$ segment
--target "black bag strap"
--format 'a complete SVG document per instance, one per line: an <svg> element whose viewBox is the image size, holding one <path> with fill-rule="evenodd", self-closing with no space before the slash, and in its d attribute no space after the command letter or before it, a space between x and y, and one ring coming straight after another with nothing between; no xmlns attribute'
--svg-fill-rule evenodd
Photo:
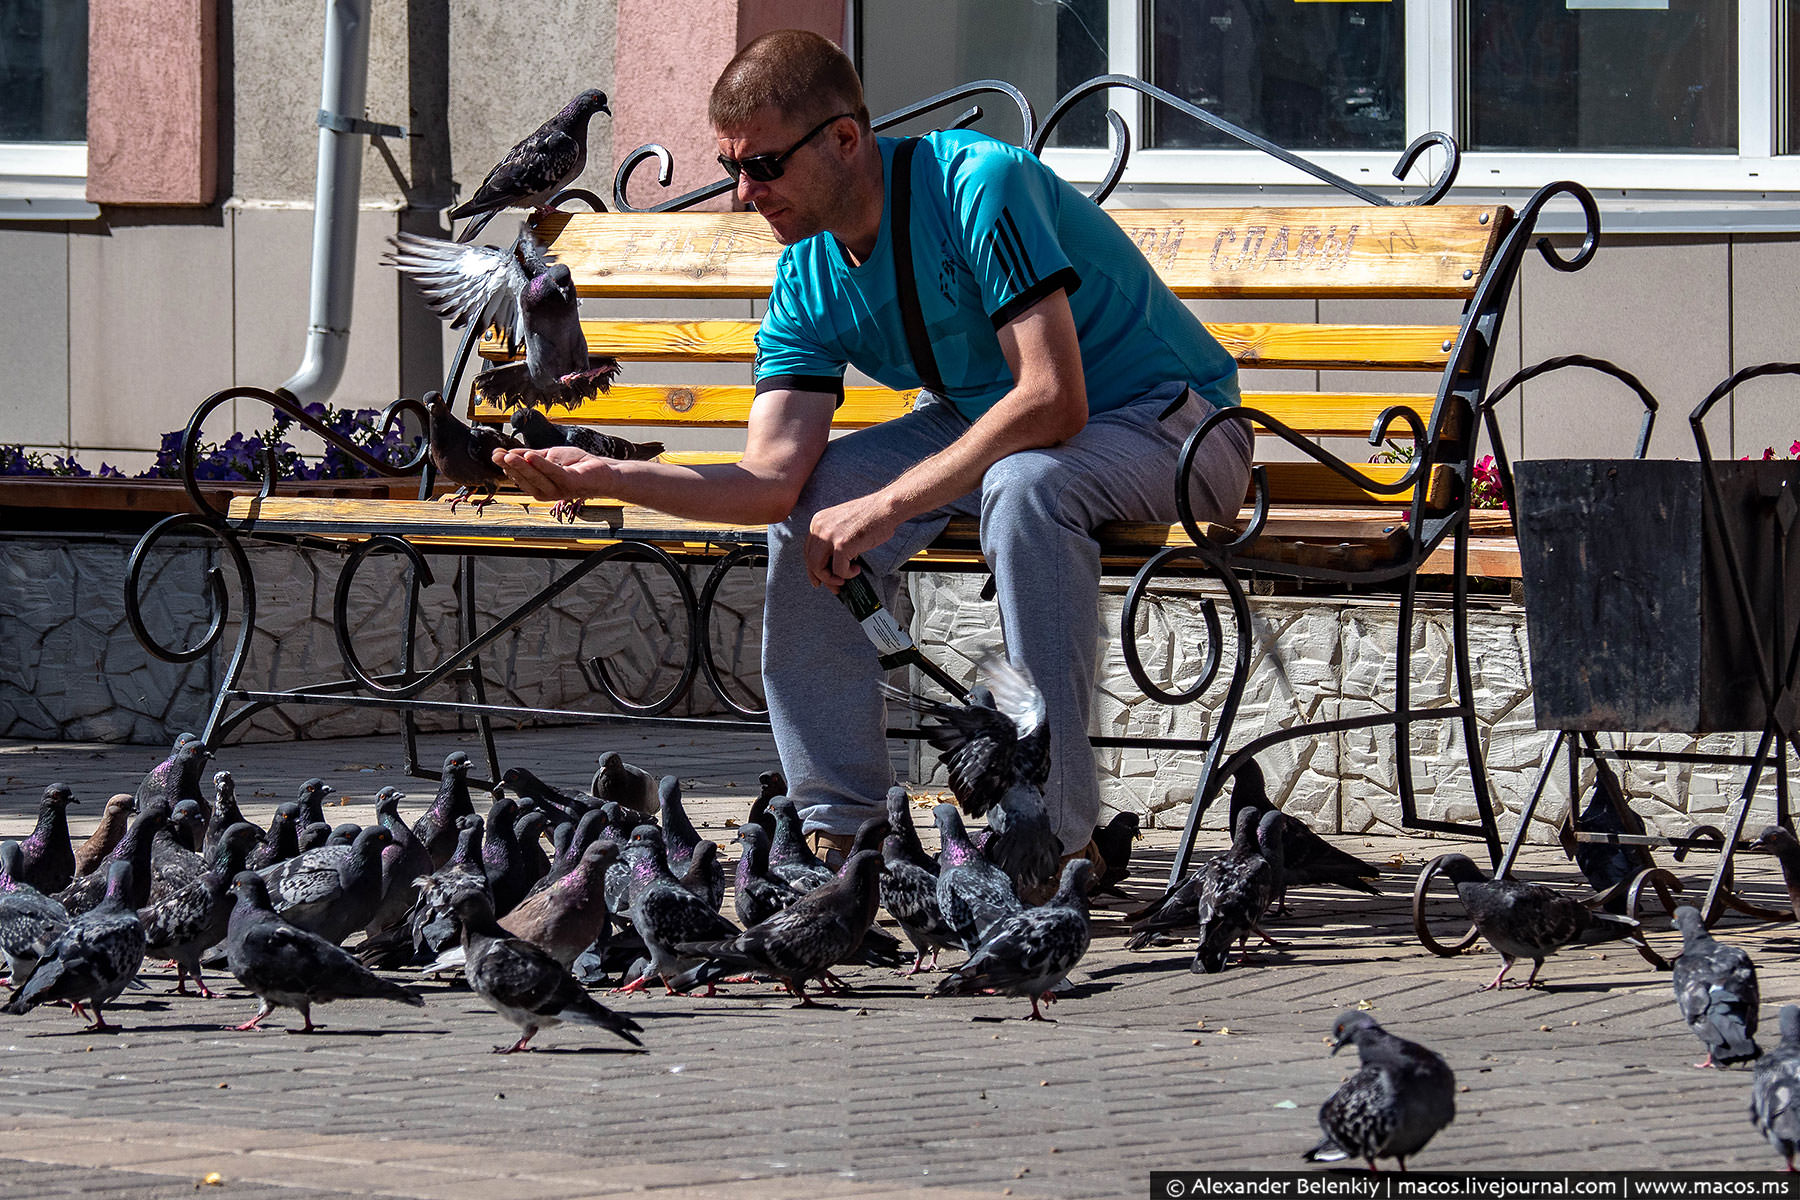
<svg viewBox="0 0 1800 1200"><path fill-rule="evenodd" d="M911 249L910 220L911 164L919 139L909 138L898 143L893 158L892 206L890 231L893 244L897 295L910 354L917 374L924 388L940 398L945 396L944 385L937 366L920 305Z"/></svg>

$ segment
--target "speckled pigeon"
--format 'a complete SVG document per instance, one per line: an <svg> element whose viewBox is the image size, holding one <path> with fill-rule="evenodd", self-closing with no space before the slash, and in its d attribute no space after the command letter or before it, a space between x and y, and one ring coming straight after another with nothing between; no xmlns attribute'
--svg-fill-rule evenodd
<svg viewBox="0 0 1800 1200"><path fill-rule="evenodd" d="M1625 937L1642 946L1640 923L1631 918L1593 909L1545 885L1508 879L1489 880L1468 856L1454 853L1441 859L1441 872L1454 883L1461 902L1478 931L1501 954L1502 966L1495 978L1480 990L1497 990L1518 958L1531 958L1534 967L1522 987L1532 987L1545 958L1565 946L1594 944Z"/></svg>
<svg viewBox="0 0 1800 1200"><path fill-rule="evenodd" d="M608 751L599 756L590 791L601 800L614 802L641 815L654 817L660 811L659 781L645 769L628 763L616 752Z"/></svg>
<svg viewBox="0 0 1800 1200"><path fill-rule="evenodd" d="M437 953L460 939L454 917L454 904L457 898L471 891L488 891L490 885L485 873L483 858L484 821L480 816L470 815L459 819L458 840L452 858L422 884L411 917L412 940L416 950Z"/></svg>
<svg viewBox="0 0 1800 1200"><path fill-rule="evenodd" d="M1253 852L1257 816L1253 813L1241 817L1233 826L1234 834L1232 848L1214 856L1169 887L1155 900L1125 915L1131 931L1124 944L1126 950L1136 950L1196 928L1198 920L1198 907L1201 894L1220 865L1219 860L1227 853L1248 854Z"/></svg>
<svg viewBox="0 0 1800 1200"><path fill-rule="evenodd" d="M0 841L0 951L6 959L10 981L21 981L29 975L54 939L69 923L69 914L59 902L18 880L14 874L21 859L20 846L15 840Z"/></svg>
<svg viewBox="0 0 1800 1200"><path fill-rule="evenodd" d="M75 856L68 828L66 810L69 805L78 803L69 784L53 783L44 789L35 829L20 845L22 858L17 879L46 894L59 892L75 879Z"/></svg>
<svg viewBox="0 0 1800 1200"><path fill-rule="evenodd" d="M77 915L51 942L29 976L20 982L2 1011L20 1016L39 1004L59 1001L69 1003L77 1015L87 1018L84 1005L92 1005L92 1030L107 1029L101 1007L115 999L135 977L141 965L145 947L144 927L128 897L132 889L133 860L122 859L109 862L106 873L106 889L100 902L88 912Z"/></svg>
<svg viewBox="0 0 1800 1200"><path fill-rule="evenodd" d="M428 853L399 814L398 804L406 796L395 787L385 786L376 795L374 805L379 823L388 830L394 841L382 850L382 900L364 930L372 938L403 924L416 899L418 890L415 880L432 874L433 866Z"/></svg>
<svg viewBox="0 0 1800 1200"><path fill-rule="evenodd" d="M426 813L412 824L414 837L427 849L434 870L441 868L456 850L460 818L476 815L466 778L472 765L467 752L452 751L445 758L438 790Z"/></svg>
<svg viewBox="0 0 1800 1200"><path fill-rule="evenodd" d="M525 138L514 145L492 168L470 198L450 210L449 217L458 220L501 209L519 207L539 208L581 176L587 160L589 122L596 113L611 113L604 92L587 88Z"/></svg>
<svg viewBox="0 0 1800 1200"><path fill-rule="evenodd" d="M201 998L215 997L204 981L200 962L205 953L224 939L233 902L230 882L243 870L246 859L259 840L258 831L248 822L238 822L220 836L208 858L208 869L189 884L141 910L138 915L146 930L146 956L173 961L177 967L176 994L186 994L185 979L192 973Z"/></svg>
<svg viewBox="0 0 1800 1200"><path fill-rule="evenodd" d="M108 864L121 861L130 862L133 869L127 879L127 902L134 911L148 902L152 876L152 855L156 836L169 822L171 807L166 801L156 800L144 805L108 858ZM110 877L104 869L77 879L55 898L74 916L86 912L100 903L110 885Z"/></svg>
<svg viewBox="0 0 1800 1200"><path fill-rule="evenodd" d="M678 949L682 944L719 942L736 937L740 929L687 889L669 872L660 835L653 827L640 827L627 845L623 860L630 875L629 900L632 924L645 944L650 970L625 984L621 991L644 990L651 974L657 975L672 994L674 977L698 963L702 957Z"/></svg>
<svg viewBox="0 0 1800 1200"><path fill-rule="evenodd" d="M281 919L272 908L266 884L260 875L246 870L231 883L235 899L225 944L228 968L239 983L261 999L262 1007L252 1019L234 1028L240 1031L260 1029L260 1023L279 1006L294 1008L303 1014L303 1033L315 1030L309 1014L312 1005L353 998L384 999L423 1008L424 1002L416 992L379 977L333 943Z"/></svg>
<svg viewBox="0 0 1800 1200"><path fill-rule="evenodd" d="M680 953L711 960L726 967L751 971L779 979L806 1007L815 1004L806 991L808 983L817 978L834 987L842 986L829 969L855 956L876 915L877 891L882 864L879 854L864 850L847 860L837 878L803 896L763 922L727 939L683 941L675 947Z"/></svg>
<svg viewBox="0 0 1800 1200"><path fill-rule="evenodd" d="M359 831L351 844L327 846L305 852L270 869L264 874L273 907L282 919L338 945L352 933L366 928L382 900L382 852L393 843L393 835L380 824Z"/></svg>
<svg viewBox="0 0 1800 1200"><path fill-rule="evenodd" d="M1022 910L998 923L966 962L954 969L931 991L933 996L987 993L1030 997L1032 1008L1029 1020L1044 1020L1038 1003L1055 1001L1053 992L1085 954L1091 938L1087 899L1092 863L1078 856L1064 866L1055 895L1043 905Z"/></svg>
<svg viewBox="0 0 1800 1200"><path fill-rule="evenodd" d="M1286 820L1279 812L1265 812L1258 821L1255 813L1247 809L1239 813L1240 827L1255 820L1251 853L1240 853L1238 840L1231 849L1213 859L1216 865L1203 882L1196 910L1199 943L1190 969L1195 973L1216 973L1225 969L1233 941L1241 947L1251 932L1270 944L1278 944L1259 927L1281 883L1282 875L1282 842Z"/></svg>
<svg viewBox="0 0 1800 1200"><path fill-rule="evenodd" d="M745 824L738 829L737 839L742 848L735 868L734 891L734 907L739 922L746 928L759 924L791 904L802 894L768 871L768 836L759 824Z"/></svg>
<svg viewBox="0 0 1800 1200"><path fill-rule="evenodd" d="M1380 895L1379 889L1367 881L1381 877L1379 868L1331 844L1297 816L1283 813L1282 817L1283 877L1274 899L1278 908L1284 905L1288 886L1332 885L1371 895ZM1235 773L1230 806L1230 828L1236 829L1237 814L1245 808L1253 809L1258 815L1279 811L1268 797L1263 773L1254 759L1247 759Z"/></svg>
<svg viewBox="0 0 1800 1200"><path fill-rule="evenodd" d="M891 834L901 838L906 860L935 877L938 872L938 860L924 850L916 829L911 810L911 799L904 786L897 785L890 788L884 800L886 814Z"/></svg>
<svg viewBox="0 0 1800 1200"><path fill-rule="evenodd" d="M247 863L247 869L261 871L300 854L298 835L299 806L292 802L287 802L277 807L265 832L262 845L253 851Z"/></svg>
<svg viewBox="0 0 1800 1200"><path fill-rule="evenodd" d="M496 923L488 896L477 892L459 897L455 909L461 925L465 976L471 989L500 1014L522 1029L522 1036L511 1046L494 1046L496 1053L511 1053L527 1050L530 1039L541 1029L569 1022L605 1029L634 1045L642 1045L634 1033L642 1028L628 1016L610 1010L592 998L559 961L531 942L512 936Z"/></svg>
<svg viewBox="0 0 1800 1200"><path fill-rule="evenodd" d="M166 897L199 877L206 870L206 862L196 850L203 842L204 829L200 807L194 800L183 800L174 806L168 823L153 838L151 857L151 880L145 903L153 903Z"/></svg>
<svg viewBox="0 0 1800 1200"><path fill-rule="evenodd" d="M796 889L805 892L830 882L835 874L806 847L801 820L794 802L784 795L773 800L769 807L775 821L775 832L771 842L769 859L770 871Z"/></svg>
<svg viewBox="0 0 1800 1200"><path fill-rule="evenodd" d="M940 915L966 950L973 953L999 923L1023 909L1006 872L983 857L968 839L957 807L941 803L933 811L941 842L936 892Z"/></svg>
<svg viewBox="0 0 1800 1200"><path fill-rule="evenodd" d="M933 968L943 947L961 945L961 940L943 919L937 900L937 876L923 869L910 859L903 836L890 833L883 843L882 855L886 869L880 879L879 902L899 925L915 949L915 961L904 973L909 976L924 969L926 954L931 954Z"/></svg>
<svg viewBox="0 0 1800 1200"><path fill-rule="evenodd" d="M1752 1122L1776 1152L1784 1157L1789 1171L1793 1171L1795 1154L1800 1150L1800 1007L1785 1005L1780 1012L1781 1039L1778 1046L1761 1056L1755 1064L1749 1110Z"/></svg>
<svg viewBox="0 0 1800 1200"><path fill-rule="evenodd" d="M260 842L265 832L252 822L248 822L240 810L236 800L235 780L230 772L222 770L214 773L213 782L215 790L211 814L203 837L201 850L202 856L210 861L212 853L225 831L235 824L244 823L252 825Z"/></svg>
<svg viewBox="0 0 1800 1200"><path fill-rule="evenodd" d="M100 820L95 830L75 852L75 874L77 878L91 873L105 861L126 831L133 815L137 810L137 802L134 796L121 793L111 796L103 809Z"/></svg>
<svg viewBox="0 0 1800 1200"><path fill-rule="evenodd" d="M1686 905L1676 908L1673 921L1683 935L1683 949L1673 962L1672 981L1676 1002L1687 1025L1708 1050L1708 1058L1697 1067L1728 1066L1756 1059L1762 1052L1754 1039L1759 1017L1760 995L1754 963L1742 949L1716 940L1706 928L1697 909Z"/></svg>
<svg viewBox="0 0 1800 1200"><path fill-rule="evenodd" d="M1360 1156L1374 1172L1378 1158L1393 1157L1404 1171L1406 1158L1422 1149L1436 1133L1454 1120L1456 1086L1453 1072L1440 1056L1419 1044L1388 1034L1368 1013L1353 1011L1342 1014L1334 1023L1332 1055L1348 1043L1356 1045L1362 1065L1322 1105L1318 1120L1324 1135L1320 1143L1302 1156L1306 1161L1329 1162Z"/></svg>

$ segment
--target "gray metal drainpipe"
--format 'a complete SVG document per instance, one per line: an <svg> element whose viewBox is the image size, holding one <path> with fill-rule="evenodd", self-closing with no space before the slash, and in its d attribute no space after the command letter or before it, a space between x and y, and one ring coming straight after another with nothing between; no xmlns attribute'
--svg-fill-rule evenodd
<svg viewBox="0 0 1800 1200"><path fill-rule="evenodd" d="M369 0L326 0L324 45L308 333L304 357L298 372L281 387L303 405L328 399L340 381L346 362L351 321L364 134L390 131L364 121L369 41Z"/></svg>

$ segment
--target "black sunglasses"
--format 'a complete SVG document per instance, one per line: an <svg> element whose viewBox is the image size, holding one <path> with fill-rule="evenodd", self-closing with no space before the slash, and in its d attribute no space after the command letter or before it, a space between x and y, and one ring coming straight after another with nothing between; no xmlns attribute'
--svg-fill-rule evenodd
<svg viewBox="0 0 1800 1200"><path fill-rule="evenodd" d="M785 151L778 154L760 154L741 159L734 159L721 154L716 159L734 181L746 176L757 182L773 182L783 175L785 162L800 149L836 121L848 117L855 117L853 113L845 112L834 115L816 126Z"/></svg>

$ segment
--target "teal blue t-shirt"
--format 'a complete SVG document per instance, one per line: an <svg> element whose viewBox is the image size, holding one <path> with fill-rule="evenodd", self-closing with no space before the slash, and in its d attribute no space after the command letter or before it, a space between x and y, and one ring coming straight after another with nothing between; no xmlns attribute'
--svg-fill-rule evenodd
<svg viewBox="0 0 1800 1200"><path fill-rule="evenodd" d="M1218 406L1239 403L1235 361L1160 279L1137 247L1101 209L1026 151L982 134L952 129L924 136L913 159L911 239L920 304L948 401L973 420L1014 386L995 331L1054 290L1066 290L1080 341L1090 413L1117 408L1170 381L1185 381ZM847 364L898 391L919 388L897 300L888 199L874 250L864 264L852 267L836 238L825 232L787 247L780 258L767 312L757 335L756 391L785 388L841 394ZM879 139L890 194L896 138Z"/></svg>

